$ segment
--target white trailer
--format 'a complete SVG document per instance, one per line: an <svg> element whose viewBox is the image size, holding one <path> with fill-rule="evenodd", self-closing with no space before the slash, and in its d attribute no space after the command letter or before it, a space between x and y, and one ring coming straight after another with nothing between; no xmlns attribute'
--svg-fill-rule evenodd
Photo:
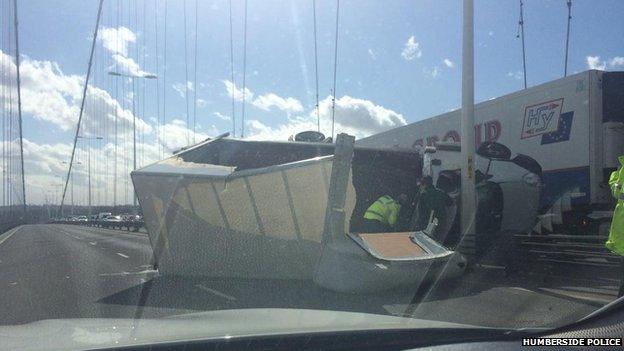
<svg viewBox="0 0 624 351"><path fill-rule="evenodd" d="M486 141L497 141L508 146L512 151L534 157L543 168L543 187L540 201L541 213L540 219L534 229L539 232L557 230L559 225L569 234L597 234L602 222L602 229L613 205L607 182L609 174L618 166L617 156L624 154L624 72L607 72L590 70L480 103L475 106L475 147ZM355 145L379 148L411 149L434 144L439 141L460 142L460 109L374 135L357 141ZM500 172L492 172L500 176L505 176ZM477 164L477 169L487 165Z"/></svg>

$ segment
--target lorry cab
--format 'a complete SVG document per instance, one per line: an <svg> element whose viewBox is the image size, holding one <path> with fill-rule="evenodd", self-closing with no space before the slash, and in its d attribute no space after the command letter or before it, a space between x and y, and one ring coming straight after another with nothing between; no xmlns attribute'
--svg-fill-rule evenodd
<svg viewBox="0 0 624 351"><path fill-rule="evenodd" d="M537 219L541 187L541 166L531 157L520 154L513 155L511 150L504 145L494 142L485 142L478 148L475 156L480 159L475 162L478 166L486 166L475 170L475 176L477 200L476 227L477 236L474 240L475 253L484 249L502 233L525 233L531 230ZM454 247L460 242L459 220L461 192L461 148L459 143L447 143L441 142L432 147L426 147L421 150L423 157L423 176L428 175L432 177L435 187L444 192L452 199L452 203L447 209L447 218L445 223L439 223L437 234L439 240L450 247Z"/></svg>

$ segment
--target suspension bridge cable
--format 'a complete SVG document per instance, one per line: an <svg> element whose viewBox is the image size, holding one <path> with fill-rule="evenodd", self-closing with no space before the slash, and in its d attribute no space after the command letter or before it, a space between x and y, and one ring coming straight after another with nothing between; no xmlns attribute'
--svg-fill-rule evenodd
<svg viewBox="0 0 624 351"><path fill-rule="evenodd" d="M164 158L165 152L165 148L166 140L165 142L166 134L165 128L166 122L166 96L167 98L166 89L166 85L167 63L167 7L168 1L166 0L164 2L165 9L164 7L164 42L163 47L164 45L163 74L163 122L160 128L163 128L162 135L162 153Z"/></svg>
<svg viewBox="0 0 624 351"><path fill-rule="evenodd" d="M7 190L6 183L6 144L7 140L6 125L6 119L7 115L6 110L6 79L7 73L5 69L0 72L0 77L2 96L2 168L2 211L0 214L4 216L7 204L6 199ZM4 25L0 31L0 47L3 54L1 58L2 67L7 67L5 48L5 36ZM0 9L0 15L3 23L6 22L4 4L6 3L2 2Z"/></svg>
<svg viewBox="0 0 624 351"><path fill-rule="evenodd" d="M567 76L568 60L569 40L570 32L570 23L572 18L571 14L572 0L567 0L566 2L568 10L567 25L566 42L565 46L564 77L566 77Z"/></svg>
<svg viewBox="0 0 624 351"><path fill-rule="evenodd" d="M189 94L188 63L187 37L187 25L186 0L183 0L183 17L184 31L183 29L184 37L184 53L185 75L185 83L184 81L185 89L185 94L186 116L186 144L189 145L190 141L189 130L189 126L190 122L189 117Z"/></svg>
<svg viewBox="0 0 624 351"><path fill-rule="evenodd" d="M7 167L8 171L7 182L7 202L9 205L9 216L12 217L13 215L12 197L13 189L12 183L13 179L13 149L14 145L13 138L13 79L10 74L8 82L9 84L8 90L9 94L8 115L8 125L7 138L9 142L8 145L8 154ZM12 28L9 24L7 33L8 51L10 56L12 53ZM7 22L10 22L11 14L11 3L7 1Z"/></svg>
<svg viewBox="0 0 624 351"><path fill-rule="evenodd" d="M245 120L245 114L246 92L246 68L247 46L247 20L248 0L244 0L244 22L243 45L243 67L242 102L241 130L241 138L244 138Z"/></svg>
<svg viewBox="0 0 624 351"><path fill-rule="evenodd" d="M340 0L337 0L336 5L336 11L335 34L335 40L334 61L333 84L333 88L332 92L333 96L332 101L332 125L331 129L332 141L334 141L335 125L335 115L336 93L337 70L338 56L338 46L339 14L339 10Z"/></svg>
<svg viewBox="0 0 624 351"><path fill-rule="evenodd" d="M104 204L108 204L109 188L109 175L110 169L109 165L110 159L110 154L106 150L107 147L110 141L110 121L109 119L112 114L112 105L108 104L104 118L104 135L106 139L104 144L105 162L105 173L104 180L105 178L104 188ZM108 4L106 12L105 22L107 22L109 27L113 27L112 1L108 1ZM112 76L107 74L106 87L106 91L112 94ZM106 55L106 67L111 67L112 63L112 59L111 55ZM72 203L72 216L73 214L73 181L70 179L71 194L70 199Z"/></svg>
<svg viewBox="0 0 624 351"><path fill-rule="evenodd" d="M75 155L76 145L80 131L80 126L83 115L86 94L90 76L92 63L98 32L101 15L102 10L103 0L100 0L99 3L95 27L92 42L90 56L86 76L82 94L82 98L80 110L74 140L67 176L65 180L65 185L63 190L63 194L61 200L60 211L63 212L63 207L66 194L67 188L71 173L74 159Z"/></svg>
<svg viewBox="0 0 624 351"><path fill-rule="evenodd" d="M119 80L115 78L115 97L116 101L115 105L114 126L114 163L113 170L114 174L113 179L113 209L116 209L117 203L117 195L118 187L117 189L118 166L118 133L119 101L121 101L119 98ZM117 0L116 27L119 28L120 24L120 0ZM117 34L116 47L116 51L119 52L119 34Z"/></svg>
<svg viewBox="0 0 624 351"><path fill-rule="evenodd" d="M144 78L142 81L143 92L142 90L142 110L141 117L142 115L141 132L141 159L140 166L144 165L145 149L145 123L146 115L145 111L146 95L146 81ZM142 59L143 63L143 67L146 67L146 52L147 42L146 19L146 1L148 0L143 0L142 14L143 36Z"/></svg>
<svg viewBox="0 0 624 351"><path fill-rule="evenodd" d="M519 24L519 28L518 26L519 31L516 37L518 38L521 34L522 52L523 66L524 86L525 90L527 88L526 69L525 43L524 29L523 8L523 0L519 0L520 8L520 16L518 24Z"/></svg>
<svg viewBox="0 0 624 351"><path fill-rule="evenodd" d="M312 0L313 10L313 22L314 44L314 52L315 72L316 102L315 106L317 118L317 131L320 132L320 123L319 90L318 67L317 41L317 31L316 8L316 0Z"/></svg>
<svg viewBox="0 0 624 351"><path fill-rule="evenodd" d="M234 66L233 41L232 6L232 0L229 0L229 18L230 40L230 63L231 73L232 95L232 137L236 137L235 109L235 86L236 88L234 77Z"/></svg>
<svg viewBox="0 0 624 351"><path fill-rule="evenodd" d="M20 163L21 171L22 193L22 198L23 216L22 220L26 220L26 204L25 179L23 153L23 142L22 119L21 96L20 62L19 43L19 32L18 17L17 0L14 0L14 16L15 38L15 47L16 69L17 96L18 110L19 145L20 149Z"/></svg>
<svg viewBox="0 0 624 351"><path fill-rule="evenodd" d="M8 89L9 93L8 116L8 126L7 137L9 142L8 145L8 151L7 170L8 168L7 187L8 191L7 196L7 201L9 205L9 215L12 219L13 213L12 198L13 188L12 184L13 178L13 149L14 145L13 138L13 80L10 74L9 77L9 85ZM12 52L12 28L9 24L8 29L8 35L7 39L8 43L8 52L10 56ZM9 23L11 16L11 3L7 2L7 16Z"/></svg>
<svg viewBox="0 0 624 351"><path fill-rule="evenodd" d="M195 26L194 49L194 61L193 68L194 66L193 81L194 86L193 103L193 144L197 143L196 142L196 124L197 102L197 93L198 89L197 80L197 66L198 36L198 1L200 0L195 0Z"/></svg>
<svg viewBox="0 0 624 351"><path fill-rule="evenodd" d="M160 83L158 77L156 80L156 83L157 121L157 129L155 134L156 138L156 145L158 149L159 159L163 158L162 157L160 145L161 132L160 121L161 117L160 112ZM159 38L158 23L158 0L154 0L154 12L155 16L154 20L155 32L155 49L156 71L157 76L160 74L159 63L158 36Z"/></svg>

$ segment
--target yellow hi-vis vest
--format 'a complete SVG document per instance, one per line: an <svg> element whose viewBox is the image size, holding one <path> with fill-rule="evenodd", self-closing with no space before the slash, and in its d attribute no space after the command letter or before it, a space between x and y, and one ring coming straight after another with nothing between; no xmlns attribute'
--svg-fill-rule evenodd
<svg viewBox="0 0 624 351"><path fill-rule="evenodd" d="M381 197L372 204L367 210L364 215L364 219L376 220L391 226L395 226L401 207L399 203L387 195Z"/></svg>
<svg viewBox="0 0 624 351"><path fill-rule="evenodd" d="M618 158L620 165L619 169L613 172L610 177L609 184L611 188L613 197L616 199L616 206L613 215L609 236L606 245L607 248L616 254L624 256L624 178L624 155Z"/></svg>

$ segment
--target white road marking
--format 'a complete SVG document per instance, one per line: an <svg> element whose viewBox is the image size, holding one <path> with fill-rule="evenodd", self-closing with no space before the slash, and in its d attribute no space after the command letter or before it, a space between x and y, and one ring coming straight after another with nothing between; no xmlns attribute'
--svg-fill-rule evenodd
<svg viewBox="0 0 624 351"><path fill-rule="evenodd" d="M89 242L89 244L93 246L97 245L97 242Z"/></svg>
<svg viewBox="0 0 624 351"><path fill-rule="evenodd" d="M150 270L146 270L135 272L128 272L124 271L117 273L102 273L98 275L100 276L125 276L134 275L153 274L158 274L157 270L148 269Z"/></svg>
<svg viewBox="0 0 624 351"><path fill-rule="evenodd" d="M73 235L71 235L72 237L76 239L81 240L81 238Z"/></svg>
<svg viewBox="0 0 624 351"><path fill-rule="evenodd" d="M505 266L495 265L482 264L478 264L477 266L482 268L491 269L505 269Z"/></svg>
<svg viewBox="0 0 624 351"><path fill-rule="evenodd" d="M530 290L520 287L510 287L510 289L511 289L527 292L535 292L531 290Z"/></svg>
<svg viewBox="0 0 624 351"><path fill-rule="evenodd" d="M0 236L0 245L17 232L21 227L22 226L19 226L13 229Z"/></svg>
<svg viewBox="0 0 624 351"><path fill-rule="evenodd" d="M200 289L213 294L220 297L224 298L230 301L236 301L236 298L232 296L226 294L216 290L212 289L200 284L196 284L195 286Z"/></svg>
<svg viewBox="0 0 624 351"><path fill-rule="evenodd" d="M118 252L116 254L124 258L128 259L130 257L126 255Z"/></svg>

